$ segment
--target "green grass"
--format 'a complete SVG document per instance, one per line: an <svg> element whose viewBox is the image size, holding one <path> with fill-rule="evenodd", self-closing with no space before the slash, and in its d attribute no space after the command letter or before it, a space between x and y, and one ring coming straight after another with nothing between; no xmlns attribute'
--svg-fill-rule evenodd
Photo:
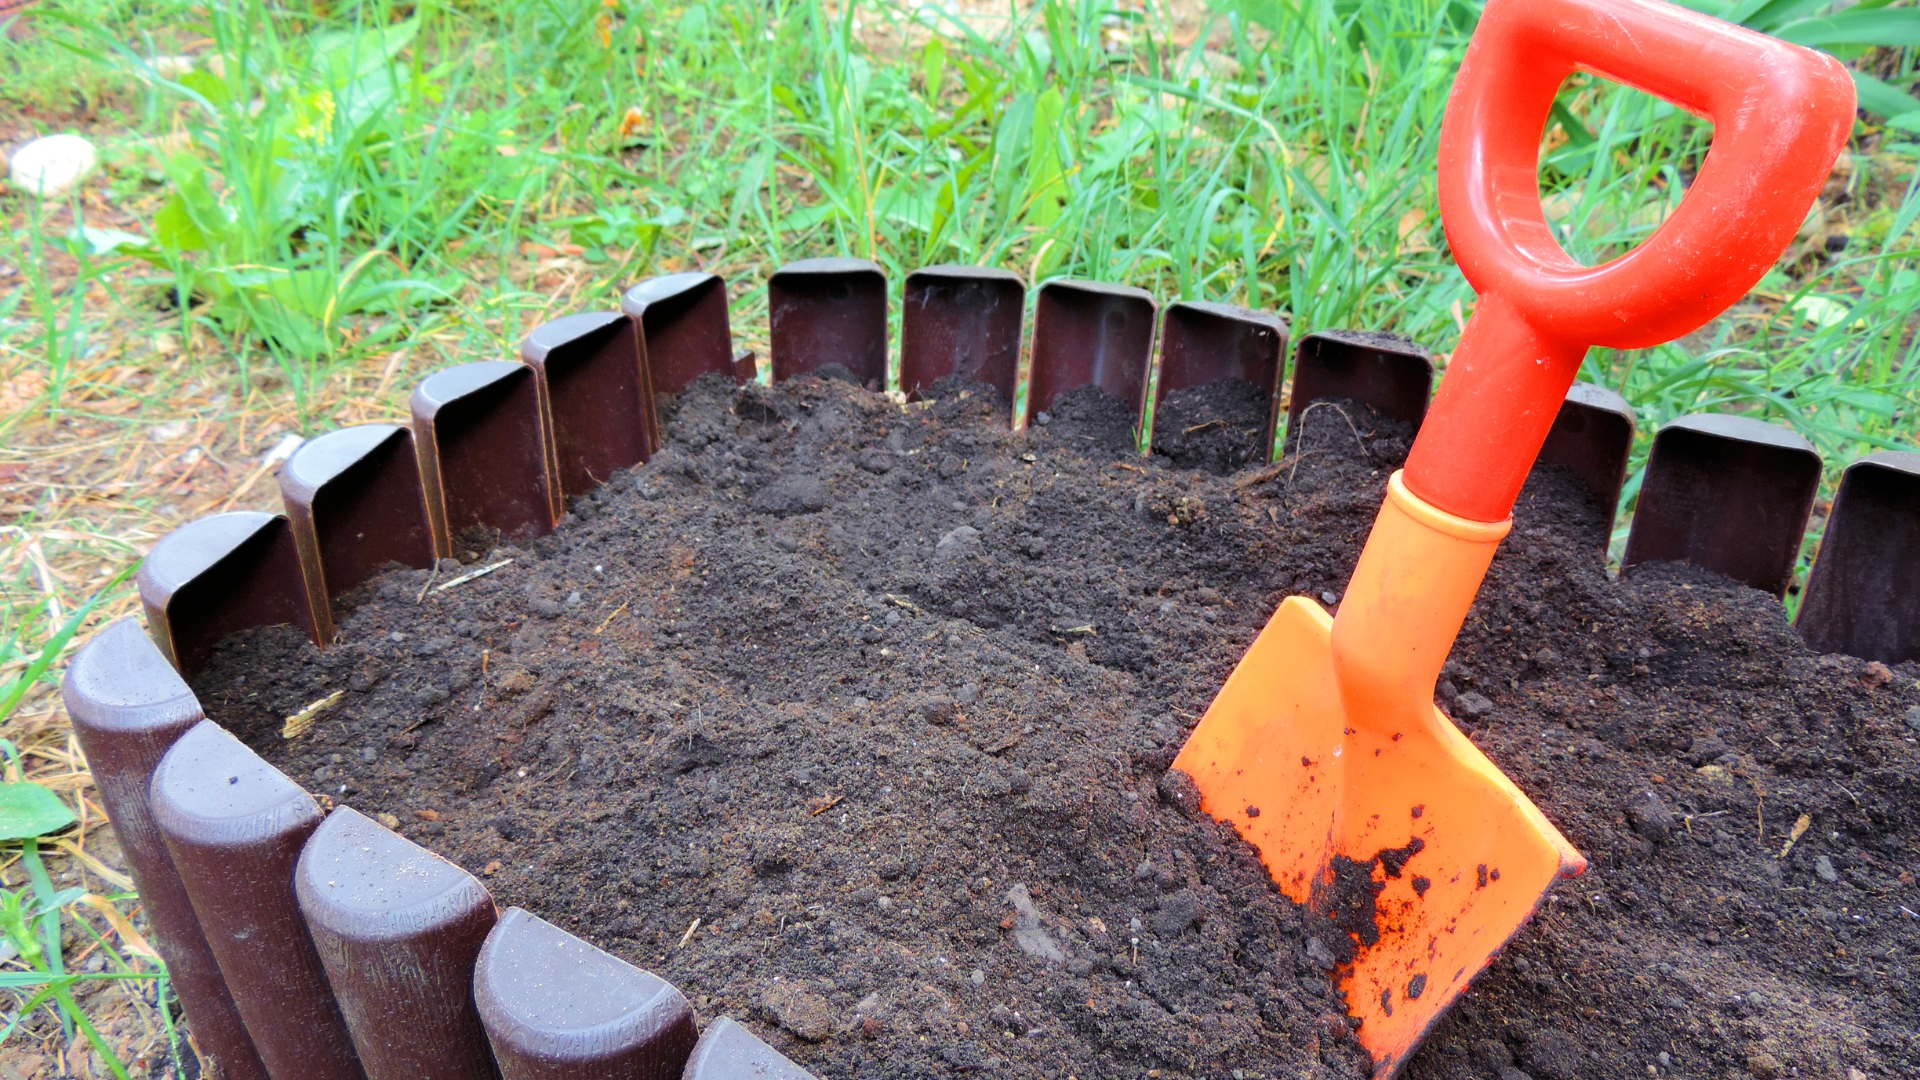
<svg viewBox="0 0 1920 1080"><path fill-rule="evenodd" d="M510 274L524 242L588 246L600 295L661 263L719 262L751 289L780 261L843 251L879 260L893 278L933 260L1005 264L1037 282L1065 274L1133 282L1171 298L1223 299L1287 312L1298 331L1337 326L1390 327L1446 351L1473 296L1441 251L1432 169L1440 115L1474 12L1463 2L1269 3L1213 18L1219 52L1174 47L1160 10L1141 17L1098 3L1057 2L969 24L937 7L862 5L834 13L814 0L748 5L354 4L321 18L248 3L139 5L73 0L15 58L0 99L57 104L60 90L118 103L113 188L145 209L146 228L60 239L118 290L186 303L243 379L265 367L304 405L317 408L334 373L433 334L479 356L510 349L522 327L514 315L543 304ZM1739 405L1791 419L1839 456L1901 437L1911 336L1904 316L1920 292L1903 250L1913 146L1862 128L1862 167L1885 175L1878 218L1847 223L1870 239L1840 260L1771 283L1774 294L1835 299L1824 327L1788 314L1759 323L1730 321L1711 343L1594 358L1589 375L1625 390L1651 421L1702 406ZM1560 144L1542 170L1576 255L1599 259L1645 236L1707 145L1698 124L1641 94L1581 81L1564 95L1577 136ZM85 318L38 277L1 304L30 315L8 344L58 360L72 355ZM201 45L199 71L167 79L149 61L157 34ZM643 139L622 140L619 123L630 107L646 119Z"/></svg>

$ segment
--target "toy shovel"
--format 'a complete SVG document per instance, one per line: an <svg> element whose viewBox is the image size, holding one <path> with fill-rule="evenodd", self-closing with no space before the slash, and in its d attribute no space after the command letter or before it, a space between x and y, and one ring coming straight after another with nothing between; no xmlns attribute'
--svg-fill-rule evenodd
<svg viewBox="0 0 1920 1080"><path fill-rule="evenodd" d="M1205 811L1232 824L1254 845L1283 893L1327 917L1337 929L1335 978L1379 1079L1394 1075L1444 1010L1537 909L1554 880L1583 872L1586 862L1531 801L1434 707L1436 679L1510 521L1511 509L1589 345L1639 349L1695 330L1748 291L1794 237L1852 127L1855 94L1848 74L1833 58L1654 0L1490 0L1467 51L1446 112L1439 152L1439 198L1450 246L1480 298L1403 471L1396 473L1335 617L1302 596L1285 600L1227 681L1173 765L1194 778ZM1558 88L1577 69L1635 86L1714 122L1713 145L1681 205L1644 245L1601 266L1584 267L1562 251L1542 213L1537 184L1539 142Z"/></svg>

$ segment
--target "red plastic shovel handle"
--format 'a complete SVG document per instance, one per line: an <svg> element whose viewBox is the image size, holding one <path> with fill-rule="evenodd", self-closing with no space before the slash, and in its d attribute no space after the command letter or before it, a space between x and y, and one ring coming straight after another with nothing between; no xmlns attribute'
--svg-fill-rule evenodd
<svg viewBox="0 0 1920 1080"><path fill-rule="evenodd" d="M1852 127L1855 91L1846 70L1831 57L1655 0L1489 0L1466 54L1446 112L1439 153L1439 198L1449 244L1480 298L1406 466L1405 482L1422 498L1461 517L1493 523L1507 517L1588 347L1642 348L1677 338L1713 319L1754 285L1795 235ZM1537 177L1540 142L1557 90L1578 69L1645 90L1713 122L1712 148L1679 208L1644 244L1601 266L1583 267L1561 249L1541 211Z"/></svg>

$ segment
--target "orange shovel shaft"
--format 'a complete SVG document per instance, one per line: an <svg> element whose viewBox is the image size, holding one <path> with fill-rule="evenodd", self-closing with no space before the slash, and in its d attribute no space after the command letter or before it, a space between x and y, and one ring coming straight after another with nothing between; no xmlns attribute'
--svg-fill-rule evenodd
<svg viewBox="0 0 1920 1080"><path fill-rule="evenodd" d="M1516 307L1494 293L1481 299L1448 365L1445 378L1406 462L1406 484L1421 498L1443 510L1471 520L1491 523L1506 520L1586 354L1586 345L1550 340L1534 329Z"/></svg>

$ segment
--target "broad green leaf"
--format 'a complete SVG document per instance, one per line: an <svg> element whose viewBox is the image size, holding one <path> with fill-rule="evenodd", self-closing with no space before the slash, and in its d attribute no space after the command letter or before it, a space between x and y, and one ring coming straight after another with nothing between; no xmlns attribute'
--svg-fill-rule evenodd
<svg viewBox="0 0 1920 1080"><path fill-rule="evenodd" d="M1237 15L1247 21L1279 32L1287 27L1287 10L1281 0L1208 0L1208 6L1214 10L1226 14Z"/></svg>
<svg viewBox="0 0 1920 1080"><path fill-rule="evenodd" d="M876 215L924 233L932 229L935 207L935 190L922 183L910 183L902 185L891 186L881 191L874 202Z"/></svg>
<svg viewBox="0 0 1920 1080"><path fill-rule="evenodd" d="M932 36L922 51L922 64L924 83L924 93L929 100L936 100L943 84L947 58L946 47L939 36Z"/></svg>
<svg viewBox="0 0 1920 1080"><path fill-rule="evenodd" d="M157 261L159 253L149 238L118 229L106 229L83 225L69 231L67 238L69 251L95 258L117 252L124 252Z"/></svg>
<svg viewBox="0 0 1920 1080"><path fill-rule="evenodd" d="M784 232L803 232L845 216L838 204L828 200L816 204L797 207L779 218L779 225Z"/></svg>
<svg viewBox="0 0 1920 1080"><path fill-rule="evenodd" d="M1841 299L1816 294L1810 294L1795 299L1790 307L1809 323L1822 327L1838 326L1848 321L1852 310Z"/></svg>
<svg viewBox="0 0 1920 1080"><path fill-rule="evenodd" d="M1920 45L1920 8L1878 9L1853 8L1830 16L1799 20L1773 30L1774 35L1793 43L1811 47L1849 45L1866 45L1902 48Z"/></svg>
<svg viewBox="0 0 1920 1080"><path fill-rule="evenodd" d="M311 38L314 69L337 87L351 84L358 76L384 68L410 44L420 29L420 20L416 17L389 26L320 33Z"/></svg>
<svg viewBox="0 0 1920 1080"><path fill-rule="evenodd" d="M1551 119L1558 122L1569 138L1570 146L1583 147L1591 145L1596 141L1596 137L1588 127L1561 102L1557 101L1553 104L1550 114Z"/></svg>
<svg viewBox="0 0 1920 1080"><path fill-rule="evenodd" d="M1033 124L1034 140L1028 166L1024 201L1027 207L1027 218L1044 229L1049 228L1058 220L1069 193L1065 181L1066 164L1062 155L1060 126L1064 105L1059 89L1049 87L1035 102Z"/></svg>
<svg viewBox="0 0 1920 1080"><path fill-rule="evenodd" d="M178 80L183 87L199 95L209 103L217 107L224 106L230 103L230 95L225 81L209 71L197 67L194 71L187 73Z"/></svg>
<svg viewBox="0 0 1920 1080"><path fill-rule="evenodd" d="M39 837L67 827L77 820L71 810L51 790L37 783L22 781L8 784L0 784L0 840L19 840Z"/></svg>
<svg viewBox="0 0 1920 1080"><path fill-rule="evenodd" d="M1898 88L1871 75L1856 70L1851 72L1855 86L1859 106L1872 113L1889 118L1920 112L1920 101Z"/></svg>
<svg viewBox="0 0 1920 1080"><path fill-rule="evenodd" d="M49 912L56 911L88 894L86 889L74 887L55 892L43 902L31 913L33 917L41 917Z"/></svg>
<svg viewBox="0 0 1920 1080"><path fill-rule="evenodd" d="M189 221L199 237L196 247L204 247L214 242L226 242L231 232L232 221L207 182L204 168L198 159L189 154L182 153L169 156L163 160L163 167L176 192L168 204ZM156 223L156 235L162 231ZM189 248L175 246L178 251ZM184 239L187 235L175 232Z"/></svg>
<svg viewBox="0 0 1920 1080"><path fill-rule="evenodd" d="M103 981L155 980L164 973L151 971L135 972L68 973L60 975L54 975L44 971L16 971L0 971L0 990L28 989L50 985L55 988L67 986L80 982ZM23 1005L19 1010L20 1017L30 1015L31 1009Z"/></svg>
<svg viewBox="0 0 1920 1080"><path fill-rule="evenodd" d="M1760 30L1768 31L1825 5L1830 0L1741 0L1741 2L1724 6L1724 12L1710 12L1731 22Z"/></svg>
<svg viewBox="0 0 1920 1080"><path fill-rule="evenodd" d="M1677 5L1727 21L1738 21L1730 17L1734 4L1726 0L1675 0Z"/></svg>

